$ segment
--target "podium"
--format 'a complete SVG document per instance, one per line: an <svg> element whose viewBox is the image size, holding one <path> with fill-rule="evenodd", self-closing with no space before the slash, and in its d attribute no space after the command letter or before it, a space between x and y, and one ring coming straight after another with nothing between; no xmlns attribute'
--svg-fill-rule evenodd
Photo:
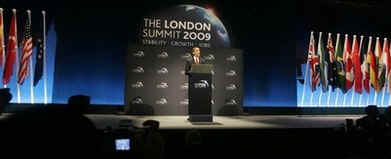
<svg viewBox="0 0 391 159"><path fill-rule="evenodd" d="M211 105L212 95L212 73L213 65L209 64L192 64L191 68L188 74L189 76L188 98L189 98L188 110L189 116L188 120L191 122L213 122L213 118Z"/></svg>

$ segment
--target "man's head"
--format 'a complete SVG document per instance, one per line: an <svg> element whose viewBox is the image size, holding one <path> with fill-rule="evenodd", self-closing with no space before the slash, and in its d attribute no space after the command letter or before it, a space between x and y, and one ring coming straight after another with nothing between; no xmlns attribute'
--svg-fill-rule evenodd
<svg viewBox="0 0 391 159"><path fill-rule="evenodd" d="M200 57L201 54L200 49L199 47L193 47L192 52L193 56Z"/></svg>
<svg viewBox="0 0 391 159"><path fill-rule="evenodd" d="M0 89L0 114L4 111L6 104L7 106L12 98L12 94L10 93L10 89L8 88L4 88Z"/></svg>
<svg viewBox="0 0 391 159"><path fill-rule="evenodd" d="M79 114L83 114L87 112L88 107L90 104L90 98L89 96L81 95L73 95L75 96L71 96L68 100L68 110L73 113Z"/></svg>

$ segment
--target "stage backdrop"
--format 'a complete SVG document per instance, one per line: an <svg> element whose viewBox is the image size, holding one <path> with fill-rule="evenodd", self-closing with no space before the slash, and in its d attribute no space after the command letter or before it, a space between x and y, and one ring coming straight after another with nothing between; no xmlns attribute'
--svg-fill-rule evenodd
<svg viewBox="0 0 391 159"><path fill-rule="evenodd" d="M191 49L196 46L201 48L201 54L208 64L214 64L212 91L212 109L215 114L225 105L237 105L242 106L243 101L242 90L243 85L242 78L243 69L242 58L242 51L238 49L231 49L229 36L222 22L214 15L212 11L195 5L178 5L152 14L142 18L138 44L130 46L127 57L125 93L125 104L128 105L139 103L147 104L153 107L156 114L187 114L188 106L188 78L184 73L185 61L191 57Z"/></svg>
<svg viewBox="0 0 391 159"><path fill-rule="evenodd" d="M134 104L141 103L153 106L156 114L187 114L188 106L188 78L185 74L185 61L191 57L191 48L181 47L158 47L138 45L130 48L127 59L127 71L125 103L130 104ZM212 80L212 109L214 113L218 113L221 108L226 105L235 105L242 106L243 101L242 90L243 86L242 77L243 70L242 57L242 51L238 49L223 48L215 49L210 49L202 48L201 53L206 62L214 65Z"/></svg>

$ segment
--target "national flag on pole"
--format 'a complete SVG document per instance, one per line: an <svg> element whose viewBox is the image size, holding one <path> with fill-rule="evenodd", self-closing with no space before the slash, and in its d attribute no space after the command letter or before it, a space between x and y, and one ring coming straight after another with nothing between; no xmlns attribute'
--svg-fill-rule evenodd
<svg viewBox="0 0 391 159"><path fill-rule="evenodd" d="M342 90L340 91L346 92L345 87L345 70L344 72L345 65L343 59L343 52L344 48L342 46L343 43L340 37L340 34L337 34L336 47L336 57L337 73L338 71L337 78L337 86ZM345 42L346 40L348 38L345 38Z"/></svg>
<svg viewBox="0 0 391 159"><path fill-rule="evenodd" d="M13 14L10 25L9 37L7 49L6 59L4 71L3 76L3 84L8 84L10 81L10 79L13 74L13 67L16 61L16 56L18 49L17 30L17 20L16 11L14 8L13 13Z"/></svg>
<svg viewBox="0 0 391 159"><path fill-rule="evenodd" d="M319 60L318 56L315 55L315 42L313 32L311 32L309 47L308 52L308 57L311 69L311 76L310 81L311 89L312 91L316 91L317 86L319 85L320 80L319 71L318 73L319 64Z"/></svg>
<svg viewBox="0 0 391 159"><path fill-rule="evenodd" d="M28 11L27 10L28 15L27 16L26 21L23 32L22 48L22 52L19 70L18 75L18 84L22 85L29 73L29 65L30 59L32 55L33 45L32 39L31 24L30 12Z"/></svg>
<svg viewBox="0 0 391 159"><path fill-rule="evenodd" d="M382 52L379 57L378 60L378 74L379 86L381 90L384 86L386 81L387 65L386 67L387 61L387 54L389 54L389 49L388 42L387 38L384 38L383 48Z"/></svg>
<svg viewBox="0 0 391 159"><path fill-rule="evenodd" d="M378 69L376 59L376 54L379 55L380 53L381 48L380 47L380 41L378 37L377 36L375 47L375 55L373 54L368 55L370 56L369 65L370 63L370 82L373 88L378 92L380 91L380 89L378 81Z"/></svg>
<svg viewBox="0 0 391 159"><path fill-rule="evenodd" d="M34 86L36 86L42 77L43 73L43 65L44 47L44 43L43 39L39 39L37 40L38 44L36 60L34 75Z"/></svg>
<svg viewBox="0 0 391 159"><path fill-rule="evenodd" d="M317 54L319 57L320 73L321 79L320 77L322 87L322 91L324 92L328 91L328 69L327 58L325 50L322 36L322 32L320 32L319 35L318 47Z"/></svg>
<svg viewBox="0 0 391 159"><path fill-rule="evenodd" d="M369 66L370 55L373 54L372 49L372 37L369 37L369 41L367 49L362 48L361 51L362 59L362 67L361 65L363 77L363 83L362 83L364 88L369 95L370 91L370 64ZM366 43L363 43L363 47L364 45ZM364 53L365 51L366 49L366 53Z"/></svg>
<svg viewBox="0 0 391 159"><path fill-rule="evenodd" d="M4 30L3 15L3 10L4 9L0 8L0 66L4 65L3 64L4 54L5 50L4 45Z"/></svg>
<svg viewBox="0 0 391 159"><path fill-rule="evenodd" d="M343 57L344 57L345 69L346 74L345 77L345 90L346 92L350 90L352 88L353 84L354 77L353 68L352 54L351 47L348 37L347 33L345 36L345 43ZM356 45L358 45L357 42Z"/></svg>
<svg viewBox="0 0 391 159"><path fill-rule="evenodd" d="M328 70L329 70L328 75L329 79L328 77L329 84L332 88L333 92L337 85L337 67L335 57L335 52L332 39L331 33L329 33L328 38L327 45L329 56L329 66Z"/></svg>
<svg viewBox="0 0 391 159"><path fill-rule="evenodd" d="M386 78L388 89L388 90L391 94L391 53L389 50L388 53L386 55L386 67L387 69L386 74Z"/></svg>
<svg viewBox="0 0 391 159"><path fill-rule="evenodd" d="M353 67L354 73L354 88L355 92L359 93L360 95L362 92L362 80L361 65L360 52L359 48L359 44L357 40L357 36L355 35L354 34L353 49L352 51L353 55L353 63L354 69ZM362 42L362 40L359 41Z"/></svg>

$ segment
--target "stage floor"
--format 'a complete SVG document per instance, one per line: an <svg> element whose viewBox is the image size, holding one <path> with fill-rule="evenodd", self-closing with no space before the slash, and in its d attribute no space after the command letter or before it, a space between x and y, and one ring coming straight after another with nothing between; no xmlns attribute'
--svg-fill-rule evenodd
<svg viewBox="0 0 391 159"><path fill-rule="evenodd" d="M363 116L361 115L306 115L302 116L290 115L279 116L275 115L237 116L214 116L213 123L192 123L187 120L188 116L142 116L120 115L106 115L90 114L86 116L93 121L98 129L103 129L110 125L113 128L118 128L121 123L131 123L137 127L142 127L142 123L147 120L156 120L160 122L160 128L163 129L279 129L302 128L334 128L343 126L346 119L351 119L355 120Z"/></svg>
<svg viewBox="0 0 391 159"><path fill-rule="evenodd" d="M87 114L86 116L93 122L98 129L104 129L108 127L115 129L120 127L120 125L133 125L137 127L142 127L142 123L147 120L156 120L160 122L160 128L163 129L231 129L276 129L309 128L334 128L343 126L346 119L351 119L355 120L363 116L361 115L261 115L239 116L213 116L213 123L192 123L187 120L188 116L141 116L127 115L105 114ZM5 113L0 118L3 118L11 114Z"/></svg>

